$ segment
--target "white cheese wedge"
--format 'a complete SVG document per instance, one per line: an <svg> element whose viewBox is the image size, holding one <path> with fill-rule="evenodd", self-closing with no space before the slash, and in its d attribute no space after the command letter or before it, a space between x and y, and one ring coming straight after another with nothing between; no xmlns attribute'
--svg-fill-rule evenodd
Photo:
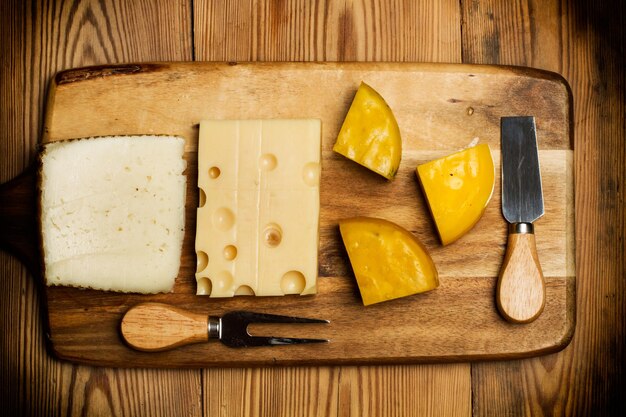
<svg viewBox="0 0 626 417"><path fill-rule="evenodd" d="M184 215L186 184L184 153L184 139L170 136L111 136L46 143L41 155L41 196L40 205L44 274L47 285L62 285L123 292L154 293L171 291L179 270L184 228Z"/></svg>
<svg viewBox="0 0 626 417"><path fill-rule="evenodd" d="M197 294L215 297L231 297L235 295L272 296L290 294L312 294L316 292L319 218L319 194L321 127L320 120L257 120L203 121L200 125L198 168L198 183L200 190L200 206L197 213L196 250L198 259L197 280Z"/></svg>

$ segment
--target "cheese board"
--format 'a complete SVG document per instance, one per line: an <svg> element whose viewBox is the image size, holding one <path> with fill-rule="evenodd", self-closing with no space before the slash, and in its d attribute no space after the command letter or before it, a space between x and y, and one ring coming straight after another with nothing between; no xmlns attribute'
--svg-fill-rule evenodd
<svg viewBox="0 0 626 417"><path fill-rule="evenodd" d="M185 137L185 158L187 162L186 226L179 274L172 293L151 295L127 294L62 287L44 287L43 295L47 324L46 334L50 349L59 358L75 362L118 367L182 367L412 363L521 358L557 351L569 344L575 328L575 258L572 99L566 80L556 74L528 68L450 64L378 63L189 63L128 64L74 69L61 72L50 83L41 143L103 135L164 134ZM210 298L196 295L195 225L198 201L197 176L198 124L203 119L313 118L322 120L318 293L306 296ZM542 314L530 324L511 324L498 315L495 298L496 279L505 253L508 226L501 213L499 180L482 218L467 235L447 247L440 244L415 174L415 166L478 142L490 145L496 167L496 178L500 178L500 117L529 114L536 118L539 154L546 214L535 223L537 249L546 280L546 303ZM323 337L331 341L322 344L233 349L214 342L194 344L163 352L141 352L126 346L120 334L120 320L131 307L144 302L166 303L194 313L219 316L236 309L330 320L330 324L294 325L254 325L252 333L277 333L295 337ZM338 220L355 216L373 216L393 221L417 236L426 245L439 271L440 287L431 292L364 307L338 229ZM388 181L331 151L353 95L362 80L375 88L391 106L399 124L403 146L402 161L395 180ZM39 279L36 203L37 191L34 170L1 187L2 246L20 257Z"/></svg>

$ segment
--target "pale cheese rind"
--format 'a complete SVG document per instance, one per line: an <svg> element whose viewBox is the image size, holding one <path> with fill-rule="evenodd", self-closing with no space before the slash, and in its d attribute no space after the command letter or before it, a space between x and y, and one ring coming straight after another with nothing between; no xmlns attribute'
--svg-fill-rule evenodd
<svg viewBox="0 0 626 417"><path fill-rule="evenodd" d="M319 197L321 122L315 119L295 120L237 120L203 121L200 125L198 168L198 185L205 198L197 213L196 249L200 263L196 275L198 283L197 294L209 294L213 297L230 297L240 294L267 296L290 294L311 294L316 292L319 218Z"/></svg>
<svg viewBox="0 0 626 417"><path fill-rule="evenodd" d="M42 151L40 178L41 193L40 208L45 281L47 285L62 285L123 292L155 293L171 291L179 271L184 229L184 215L186 184L183 138L167 136L112 136L47 143Z"/></svg>

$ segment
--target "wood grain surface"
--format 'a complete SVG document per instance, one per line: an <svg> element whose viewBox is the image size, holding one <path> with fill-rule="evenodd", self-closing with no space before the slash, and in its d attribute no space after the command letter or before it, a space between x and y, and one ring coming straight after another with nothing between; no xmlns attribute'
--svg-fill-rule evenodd
<svg viewBox="0 0 626 417"><path fill-rule="evenodd" d="M483 0L462 2L465 29L463 33L463 61L478 63L522 64L560 72L569 81L574 97L574 113L577 255L577 328L572 344L560 354L522 361L473 364L472 369L473 411L475 416L512 415L579 415L616 416L626 414L626 409L622 398L626 385L626 369L624 365L624 341L626 337L626 289L625 248L623 235L626 230L623 191L626 174L625 117L625 11L623 2L611 1L600 4L585 1L549 2L528 0L506 2Z"/></svg>
<svg viewBox="0 0 626 417"><path fill-rule="evenodd" d="M122 370L66 364L51 358L45 348L41 293L22 265L15 259L0 251L0 346L1 404L6 415L252 415L313 415L336 416L360 415L523 416L536 415L617 416L626 414L621 395L626 384L624 362L625 317L624 218L625 138L624 3L618 0L596 2L581 0L486 0L394 2L370 1L331 2L327 1L187 1L31 1L7 0L0 3L0 183L18 175L32 160L42 127L44 96L49 79L56 71L84 65L157 60L379 60L493 63L533 66L562 73L572 87L574 104L578 286L577 330L571 345L562 352L535 359L467 364L353 367L321 367L185 370Z"/></svg>
<svg viewBox="0 0 626 417"><path fill-rule="evenodd" d="M72 69L57 74L51 84L41 142L114 134L171 134L186 139L187 180L186 227L179 274L172 293L149 296L107 293L60 287L47 287L48 337L56 356L68 360L113 366L215 366L433 362L524 357L564 348L574 332L574 297L575 289L572 157L569 112L571 105L568 87L557 74L513 67L394 63L149 63ZM318 294L310 297L242 297L219 299L195 296L195 216L198 201L197 174L198 121L207 119L314 117L322 120ZM444 247L439 244L415 175L415 166L458 150L477 140L493 148L496 177L500 178L500 117L513 114L533 114L536 118L546 214L537 224L537 244L548 283L546 312L532 325L518 326L506 323L496 313L494 291L506 244L506 224L501 214L499 181L491 201L478 225L457 243ZM332 340L328 345L305 345L279 349L255 349L233 350L212 342L149 355L127 348L118 332L121 315L136 304L150 301L166 303L198 313L220 316L229 311L246 310L327 319L332 323L324 326L277 326L271 334L298 337L320 336ZM359 215L379 217L398 223L419 237L431 254L439 272L441 286L434 292L363 308L337 228L339 220ZM331 151L354 91L363 79L376 88L393 108L403 139L403 158L395 181L388 182Z"/></svg>

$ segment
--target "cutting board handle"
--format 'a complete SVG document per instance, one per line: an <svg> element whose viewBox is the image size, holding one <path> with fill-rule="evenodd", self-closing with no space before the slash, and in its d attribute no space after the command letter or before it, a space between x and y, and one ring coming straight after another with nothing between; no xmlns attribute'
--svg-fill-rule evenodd
<svg viewBox="0 0 626 417"><path fill-rule="evenodd" d="M21 174L10 181L0 185L0 248L16 256L29 270L34 276L39 277L41 274L39 240L39 232L37 208L37 173L36 166L32 166Z"/></svg>

